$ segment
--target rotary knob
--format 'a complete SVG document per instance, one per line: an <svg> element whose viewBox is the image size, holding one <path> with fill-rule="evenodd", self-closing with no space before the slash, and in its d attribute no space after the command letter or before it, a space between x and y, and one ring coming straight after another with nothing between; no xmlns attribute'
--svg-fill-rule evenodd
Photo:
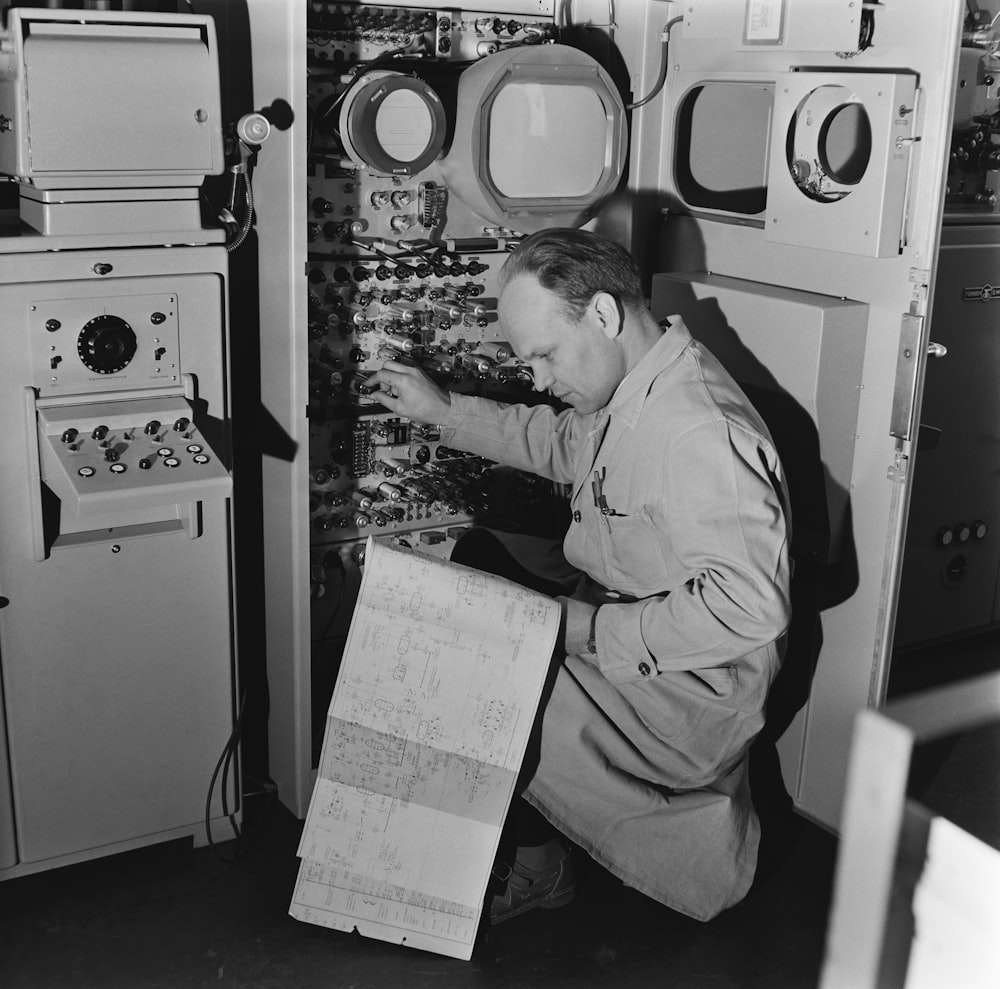
<svg viewBox="0 0 1000 989"><path fill-rule="evenodd" d="M78 336L77 347L80 359L87 368L98 374L115 374L128 366L137 351L137 342L135 334L129 324L119 317L105 313L92 319L83 328Z"/></svg>

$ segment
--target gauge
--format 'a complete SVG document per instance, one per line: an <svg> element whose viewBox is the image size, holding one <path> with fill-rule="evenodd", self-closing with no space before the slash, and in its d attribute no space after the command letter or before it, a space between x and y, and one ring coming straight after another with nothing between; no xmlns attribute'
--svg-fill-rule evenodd
<svg viewBox="0 0 1000 989"><path fill-rule="evenodd" d="M91 319L80 332L77 343L78 352L81 360L86 367L97 374L115 374L128 366L136 352L137 346L136 336L129 324L119 317L113 315L105 314Z"/></svg>

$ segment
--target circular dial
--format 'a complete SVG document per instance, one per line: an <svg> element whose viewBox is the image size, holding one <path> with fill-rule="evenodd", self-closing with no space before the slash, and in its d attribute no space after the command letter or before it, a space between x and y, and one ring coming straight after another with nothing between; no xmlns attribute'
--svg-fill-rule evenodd
<svg viewBox="0 0 1000 989"><path fill-rule="evenodd" d="M136 336L129 324L119 317L113 315L105 314L91 319L80 332L77 343L78 352L81 360L88 369L99 374L114 374L125 368L131 361L136 352L137 346Z"/></svg>

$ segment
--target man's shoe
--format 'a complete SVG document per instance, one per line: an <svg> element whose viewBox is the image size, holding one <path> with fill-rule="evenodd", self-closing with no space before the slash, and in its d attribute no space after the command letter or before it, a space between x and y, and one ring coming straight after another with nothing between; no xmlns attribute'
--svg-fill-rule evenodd
<svg viewBox="0 0 1000 989"><path fill-rule="evenodd" d="M571 849L565 848L563 856L550 867L535 870L516 860L510 865L497 863L493 871L494 876L505 884L504 889L493 897L490 909L490 920L493 925L516 916L536 907L551 909L566 905L574 898L576 891L576 867Z"/></svg>

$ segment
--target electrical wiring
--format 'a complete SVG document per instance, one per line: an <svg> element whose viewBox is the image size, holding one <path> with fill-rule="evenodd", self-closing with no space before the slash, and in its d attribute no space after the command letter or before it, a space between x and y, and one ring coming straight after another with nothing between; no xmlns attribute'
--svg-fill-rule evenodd
<svg viewBox="0 0 1000 989"><path fill-rule="evenodd" d="M211 832L211 816L212 800L217 780L221 770L221 799L223 816L229 819L235 837L238 841L242 836L242 831L236 820L236 807L230 811L227 791L229 767L237 757L242 726L246 695L245 690L241 696L234 726L213 771L207 792L204 821L207 843L217 858L226 862L234 862L238 858L238 854L232 858L227 858L220 853Z"/></svg>
<svg viewBox="0 0 1000 989"><path fill-rule="evenodd" d="M225 245L227 252L231 253L240 247L244 242L252 227L254 212L254 203L251 178L249 172L243 172L242 176L244 208L244 216L235 237Z"/></svg>
<svg viewBox="0 0 1000 989"><path fill-rule="evenodd" d="M646 96L627 105L625 109L634 110L647 104L657 96L665 84L668 64L668 49L670 33L674 25L683 20L682 14L668 21L660 34L661 46L661 57L657 80L652 89Z"/></svg>
<svg viewBox="0 0 1000 989"><path fill-rule="evenodd" d="M207 843L216 859L226 864L232 864L244 857L265 825L263 813L252 830L240 826L236 820L236 808L229 809L229 769L236 764L241 737L246 695L244 690L240 700L236 721L213 772L207 793L204 823ZM217 780L221 787L222 814L229 819L236 843L234 852L231 856L223 854L211 832L211 811L212 799ZM277 802L277 788L275 784L244 774L244 778L259 788L257 794L241 792L240 798L244 803L250 795L264 795L268 798L267 810Z"/></svg>

